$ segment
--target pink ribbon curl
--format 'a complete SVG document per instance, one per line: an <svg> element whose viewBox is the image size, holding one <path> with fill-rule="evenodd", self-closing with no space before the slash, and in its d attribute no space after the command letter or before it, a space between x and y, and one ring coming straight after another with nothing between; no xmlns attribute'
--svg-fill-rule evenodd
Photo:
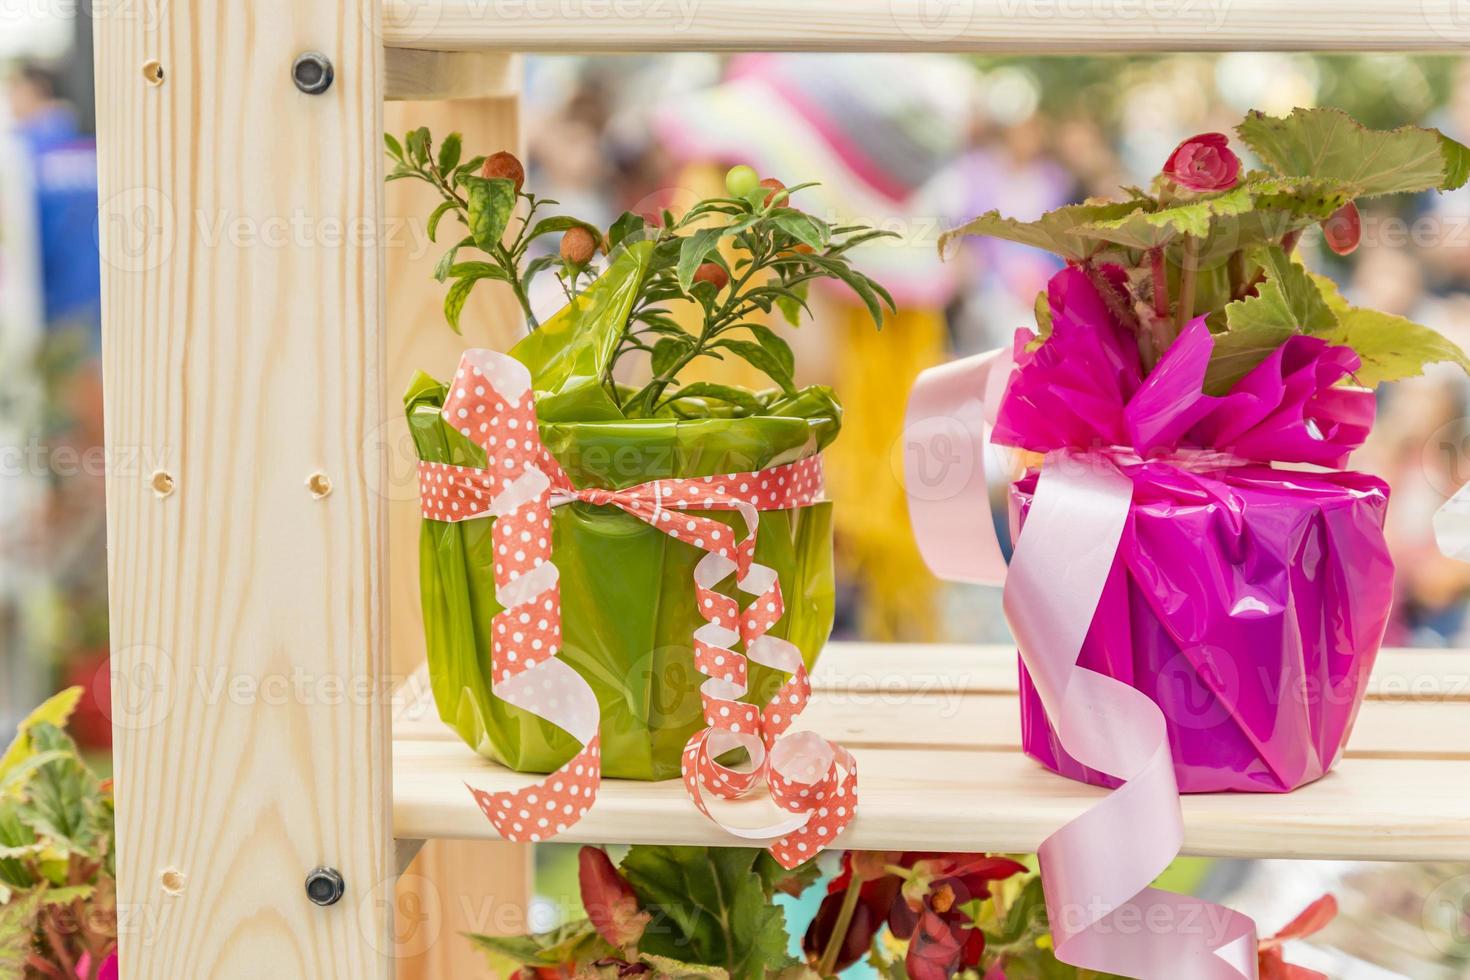
<svg viewBox="0 0 1470 980"><path fill-rule="evenodd" d="M919 376L909 402L905 438L905 480L914 532L927 564L943 579L1005 586L1003 607L1023 658L1061 743L1078 762L1123 781L1122 786L1046 839L1038 851L1057 958L1074 966L1152 980L1257 980L1257 938L1253 921L1221 906L1149 887L1182 850L1182 814L1163 712L1146 695L1117 680L1079 666L1077 660L1117 552L1130 511L1133 485L1112 452L1057 451L1046 455L1024 527L1007 567L992 520L985 471L986 437L1012 367L1011 352L1001 349L932 369ZM1223 465L1214 453L1203 465Z"/></svg>
<svg viewBox="0 0 1470 980"><path fill-rule="evenodd" d="M558 571L552 561L551 509L572 502L614 507L705 553L693 570L697 609L707 622L693 633L694 664L708 678L699 688L706 726L687 742L681 766L686 789L698 809L736 837L767 842L777 861L789 869L812 857L850 822L856 810L856 764L850 752L810 731L785 734L809 701L811 686L801 653L792 643L768 633L786 612L776 570L754 561L760 511L806 507L823 499L822 464L817 456L755 472L653 481L623 490L578 489L540 440L530 373L518 360L497 352L477 348L465 352L442 409L444 419L486 451L485 469L421 461L419 472L423 518L451 522L491 517L497 602L504 608L494 619L491 661L494 695L564 729L584 748L547 779L515 791L491 793L469 787L476 801L503 838L534 843L566 830L591 808L600 785L599 707L592 689L574 669L555 658L561 644L561 603ZM759 828L734 828L713 816L703 794L736 799L765 781L775 802L790 814ZM792 675L764 707L746 704L748 660ZM722 522L693 511L738 511L747 530L742 538ZM733 573L737 588L753 597L745 606L716 588ZM716 759L737 748L746 749L748 762L739 768L724 766Z"/></svg>

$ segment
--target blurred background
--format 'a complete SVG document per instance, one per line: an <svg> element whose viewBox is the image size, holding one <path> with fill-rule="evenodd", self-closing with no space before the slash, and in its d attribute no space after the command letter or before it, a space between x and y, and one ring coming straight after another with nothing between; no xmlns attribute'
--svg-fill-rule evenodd
<svg viewBox="0 0 1470 980"><path fill-rule="evenodd" d="M1249 107L1280 113L1299 105L1336 105L1375 127L1421 122L1470 139L1470 60L1403 56L1304 56L1242 53L1128 58L1002 58L776 55L526 59L525 108L530 188L604 227L622 210L652 211L715 192L728 165L746 163L788 182L822 180L796 203L829 221L871 223L901 236L867 249L861 264L893 291L903 312L880 335L839 295L817 296L816 322L794 334L801 382L834 385L847 408L846 432L829 454L831 493L839 501L840 637L866 640L1004 642L1007 638L996 591L938 584L926 573L910 539L898 481L871 477L873 467L891 468L907 389L917 371L944 358L999 346L1030 320L1033 298L1055 268L1049 255L1017 246L975 241L941 264L935 246L943 229L995 206L1020 218L1152 177L1179 139L1202 131L1228 131ZM107 765L107 631L91 57L88 21L13 9L0 26L0 676L0 731L9 732L29 707L67 683L90 688L73 730ZM1337 977L1470 978L1470 912L1463 903L1470 867L1180 861L1175 881L1279 923L1327 889L1342 900L1344 915L1322 936L1317 959L1298 958ZM1389 645L1470 648L1470 567L1437 556L1429 516L1470 474L1466 379L1445 370L1385 391L1372 442L1355 457L1355 467L1383 476L1395 487L1389 528L1399 570L1399 593ZM1353 302L1415 318L1470 346L1470 189L1373 203L1364 208L1364 247L1345 260L1308 235L1302 245L1308 263L1338 279ZM556 925L576 896L573 849L543 846L539 856L539 927ZM534 301L548 312L558 304L553 283Z"/></svg>

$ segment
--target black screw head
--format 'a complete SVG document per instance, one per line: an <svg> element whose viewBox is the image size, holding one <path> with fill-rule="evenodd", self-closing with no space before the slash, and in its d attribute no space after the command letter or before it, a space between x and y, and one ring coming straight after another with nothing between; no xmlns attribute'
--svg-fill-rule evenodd
<svg viewBox="0 0 1470 980"><path fill-rule="evenodd" d="M306 52L297 57L292 67L292 78L297 88L305 94L316 95L324 93L332 84L334 77L334 70L331 62L325 55L318 52Z"/></svg>
<svg viewBox="0 0 1470 980"><path fill-rule="evenodd" d="M345 882L341 874L334 868L319 867L309 873L305 882L306 893L310 901L319 906L330 906L338 902L345 894Z"/></svg>

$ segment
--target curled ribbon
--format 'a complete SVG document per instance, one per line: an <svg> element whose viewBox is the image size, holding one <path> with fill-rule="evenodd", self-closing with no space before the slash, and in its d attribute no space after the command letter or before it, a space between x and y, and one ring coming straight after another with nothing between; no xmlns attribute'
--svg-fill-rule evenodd
<svg viewBox="0 0 1470 980"><path fill-rule="evenodd" d="M693 569L697 607L706 623L693 633L694 665L709 678L700 687L706 726L687 743L681 764L685 786L698 809L729 832L744 839L770 841L771 854L788 869L814 855L850 822L856 808L856 764L849 752L811 732L785 733L810 699L810 681L800 652L792 643L767 633L785 614L776 570L754 561L760 511L804 507L823 499L821 459L814 457L752 473L653 481L623 490L577 489L540 440L530 376L519 360L480 348L465 352L442 410L444 419L486 451L486 469L420 462L423 518L452 522L492 516L497 601L505 608L493 621L492 675L495 695L566 730L585 747L568 763L537 784L512 792L491 793L469 788L499 834L509 840L535 842L564 831L584 814L595 800L601 777L597 732L600 713L593 691L575 670L555 658L562 639L558 572L551 559L551 508L573 502L616 507L651 526L706 553ZM731 799L745 794L766 780L774 801L793 815L759 828L734 828L711 814L704 792ZM740 701L747 691L748 660L792 675L763 708ZM692 511L738 511L747 531L739 540L730 526ZM715 589L733 573L739 589L755 598L745 607ZM717 758L738 747L746 750L749 759L740 769L723 765Z"/></svg>
<svg viewBox="0 0 1470 980"><path fill-rule="evenodd" d="M985 473L986 432L1012 366L1008 351L995 351L923 372L909 400L905 441L905 479L916 538L927 563L943 579L1005 585L1003 607L1022 656L1062 744L1078 762L1124 781L1121 787L1045 840L1038 852L1057 958L1078 967L1154 980L1257 980L1257 940L1253 921L1222 906L1148 887L1179 853L1183 842L1182 814L1163 713L1146 695L1119 681L1079 666L1077 660L1115 557L1130 510L1133 484L1110 453L1053 452L1044 461L1024 529L1007 566L991 519Z"/></svg>

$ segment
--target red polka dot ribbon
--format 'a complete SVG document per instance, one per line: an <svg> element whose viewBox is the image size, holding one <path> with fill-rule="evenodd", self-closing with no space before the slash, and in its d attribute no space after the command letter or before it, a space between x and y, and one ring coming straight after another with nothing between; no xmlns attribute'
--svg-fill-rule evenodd
<svg viewBox="0 0 1470 980"><path fill-rule="evenodd" d="M528 370L510 356L478 348L465 352L443 408L443 418L487 452L486 469L420 462L421 503L424 519L453 522L492 516L497 600L504 609L493 621L492 677L495 695L556 724L584 744L581 752L545 780L513 793L470 791L503 838L535 842L566 830L592 806L599 785L598 706L589 685L556 657L562 635L557 568L551 561L551 508L575 501L615 507L705 553L694 569L695 600L706 623L693 633L695 665L708 677L700 689L707 728L691 737L682 760L684 783L696 807L728 831L749 840L772 841L770 851L784 867L796 867L827 844L852 820L856 807L856 764L848 751L810 731L785 734L810 698L810 683L800 652L792 643L767 633L785 614L777 572L753 561L760 511L799 508L824 499L820 458L814 457L756 472L650 482L624 490L577 489L540 441ZM705 793L728 799L747 794L764 780L776 804L790 814L758 828L732 827L711 813ZM792 675L764 707L746 704L748 660ZM738 511L746 528L743 538L723 522L695 512ZM715 588L733 574L739 590L754 597L745 607ZM746 761L736 768L715 760L738 747L746 750Z"/></svg>

